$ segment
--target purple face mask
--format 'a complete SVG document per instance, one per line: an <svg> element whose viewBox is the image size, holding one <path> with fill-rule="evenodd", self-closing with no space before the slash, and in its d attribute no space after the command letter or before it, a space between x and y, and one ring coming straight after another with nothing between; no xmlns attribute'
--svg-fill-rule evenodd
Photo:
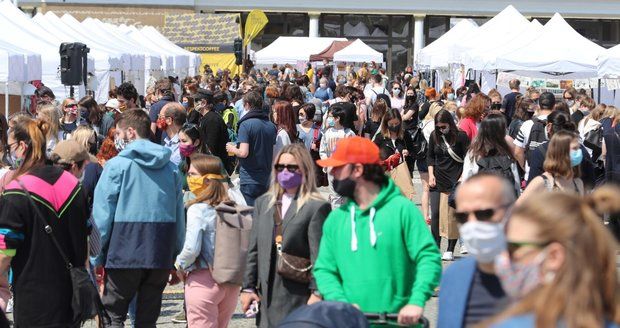
<svg viewBox="0 0 620 328"><path fill-rule="evenodd" d="M302 176L300 173L294 172L290 172L286 169L277 174L277 179L282 188L287 189L291 189L296 188L300 186L302 182Z"/></svg>

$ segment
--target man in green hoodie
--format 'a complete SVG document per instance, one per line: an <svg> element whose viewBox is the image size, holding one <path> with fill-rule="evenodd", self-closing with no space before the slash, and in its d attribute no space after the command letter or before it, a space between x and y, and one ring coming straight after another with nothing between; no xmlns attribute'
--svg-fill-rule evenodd
<svg viewBox="0 0 620 328"><path fill-rule="evenodd" d="M334 190L348 200L343 206L332 211L325 222L318 256L313 273L320 293L325 300L353 303L365 312L377 312L398 313L398 324L415 325L423 313L423 308L439 282L442 267L439 251L420 212L412 202L404 197L392 180L386 176L380 162L379 149L372 141L358 136L339 140L331 157L316 163L322 167L329 167L334 178Z"/></svg>

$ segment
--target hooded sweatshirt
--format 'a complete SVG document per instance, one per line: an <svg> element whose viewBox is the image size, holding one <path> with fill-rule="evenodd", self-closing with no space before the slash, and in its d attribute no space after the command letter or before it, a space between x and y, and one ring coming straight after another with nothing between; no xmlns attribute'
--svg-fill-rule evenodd
<svg viewBox="0 0 620 328"><path fill-rule="evenodd" d="M171 150L142 138L130 143L119 155L107 162L94 193L93 216L101 235L102 252L94 260L95 265L103 265L107 268L138 269L172 269L176 255L181 251L184 242L185 224L181 175L177 167L170 160Z"/></svg>
<svg viewBox="0 0 620 328"><path fill-rule="evenodd" d="M319 290L325 300L346 302L359 305L362 311L396 313L407 304L423 307L432 294L439 282L441 271L441 261L439 251L421 214L414 204L402 195L390 178L388 183L368 208L363 210L351 199L341 207L332 211L325 222L318 256L313 273Z"/></svg>

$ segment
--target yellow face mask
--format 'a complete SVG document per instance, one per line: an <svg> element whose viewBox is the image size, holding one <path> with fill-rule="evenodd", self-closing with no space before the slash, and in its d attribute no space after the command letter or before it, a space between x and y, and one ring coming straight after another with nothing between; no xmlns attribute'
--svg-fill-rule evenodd
<svg viewBox="0 0 620 328"><path fill-rule="evenodd" d="M202 176L188 176L187 181L189 189L194 195L199 195L205 189L207 185L204 181L208 179L221 180L225 178L219 174L207 174Z"/></svg>

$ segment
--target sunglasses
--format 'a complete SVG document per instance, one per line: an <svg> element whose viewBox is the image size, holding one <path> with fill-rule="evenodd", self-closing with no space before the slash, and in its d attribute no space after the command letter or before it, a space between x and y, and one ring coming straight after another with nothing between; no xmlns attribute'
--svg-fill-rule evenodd
<svg viewBox="0 0 620 328"><path fill-rule="evenodd" d="M290 172L294 172L299 170L299 165L289 164L277 164L273 166L277 172L281 172L285 169Z"/></svg>
<svg viewBox="0 0 620 328"><path fill-rule="evenodd" d="M76 107L79 105L75 104L69 104L64 107L66 108L71 108Z"/></svg>
<svg viewBox="0 0 620 328"><path fill-rule="evenodd" d="M497 208L487 209L476 210L467 212L455 212L454 215L456 221L460 224L465 224L468 220L469 215L473 213L475 217L478 221L485 222L489 222L493 217L498 209L505 209L509 207L509 205L504 205Z"/></svg>
<svg viewBox="0 0 620 328"><path fill-rule="evenodd" d="M528 246L534 247L538 249L543 248L550 244L552 242L516 242L508 241L507 244L507 251L510 258L513 258L514 253L518 250L523 247Z"/></svg>

